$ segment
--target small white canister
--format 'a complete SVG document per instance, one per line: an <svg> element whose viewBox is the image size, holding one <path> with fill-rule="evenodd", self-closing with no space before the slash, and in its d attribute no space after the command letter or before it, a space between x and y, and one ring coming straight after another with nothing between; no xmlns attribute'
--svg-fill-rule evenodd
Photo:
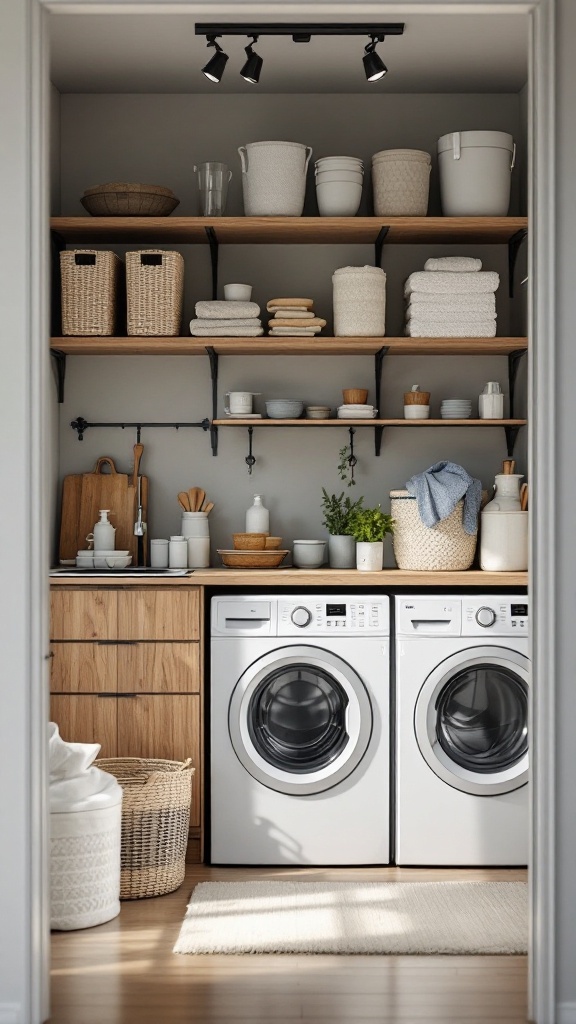
<svg viewBox="0 0 576 1024"><path fill-rule="evenodd" d="M335 270L332 278L333 292L334 333L337 337L352 336L383 337L385 332L386 274L381 269L369 266L361 267L346 267Z"/></svg>
<svg viewBox="0 0 576 1024"><path fill-rule="evenodd" d="M210 566L210 545L208 513L204 512L188 512L184 511L182 515L181 528L182 534L187 543L187 568L205 568Z"/></svg>
<svg viewBox="0 0 576 1024"><path fill-rule="evenodd" d="M169 568L187 568L187 541L183 536L177 535L170 536L169 547Z"/></svg>
<svg viewBox="0 0 576 1024"><path fill-rule="evenodd" d="M150 564L152 568L168 568L169 564L169 543L168 539L158 538L150 539Z"/></svg>
<svg viewBox="0 0 576 1024"><path fill-rule="evenodd" d="M528 532L529 524L527 511L497 511L493 512L483 511L481 515L480 566L482 570L494 572L517 571L525 571L528 567Z"/></svg>

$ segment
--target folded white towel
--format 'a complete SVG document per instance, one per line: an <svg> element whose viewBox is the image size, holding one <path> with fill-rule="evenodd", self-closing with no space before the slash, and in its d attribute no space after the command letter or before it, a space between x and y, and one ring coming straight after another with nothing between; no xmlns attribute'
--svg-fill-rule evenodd
<svg viewBox="0 0 576 1024"><path fill-rule="evenodd" d="M432 306L414 305L410 303L406 309L406 320L409 321L415 318L425 319L431 322L443 323L442 322L450 323L467 320L471 322L478 322L490 319L496 319L495 305L487 308L475 309L469 304L458 309L442 306Z"/></svg>
<svg viewBox="0 0 576 1024"><path fill-rule="evenodd" d="M438 310L453 313L479 312L489 316L496 316L496 302L494 293L476 294L464 293L455 295L443 294L436 295L418 292L413 292L409 297L409 301L406 309L415 312L419 310L423 312Z"/></svg>
<svg viewBox="0 0 576 1024"><path fill-rule="evenodd" d="M425 271L442 272L474 272L481 271L482 267L482 260L470 257L448 256L447 257L433 258L427 259L424 266Z"/></svg>
<svg viewBox="0 0 576 1024"><path fill-rule="evenodd" d="M207 300L197 302L195 306L195 310L197 318L221 319L246 318L255 318L259 316L260 312L260 307L255 302L250 302L223 300Z"/></svg>
<svg viewBox="0 0 576 1024"><path fill-rule="evenodd" d="M237 328L247 327L262 326L261 320L257 318L235 318L223 319L217 319L216 324L219 328L230 327L239 327ZM215 319L205 318L195 318L190 321L190 330L194 327L206 328L212 330L215 325Z"/></svg>
<svg viewBox="0 0 576 1024"><path fill-rule="evenodd" d="M217 321L214 321L214 326L211 328L201 328L195 327L191 329L192 336L205 337L256 337L264 335L264 330L260 325L253 328L245 327L240 328L236 327L223 327L217 326Z"/></svg>
<svg viewBox="0 0 576 1024"><path fill-rule="evenodd" d="M297 309L274 306L267 310L275 312L275 317L280 317L286 319L307 319L314 316L314 313L312 309Z"/></svg>
<svg viewBox="0 0 576 1024"><path fill-rule="evenodd" d="M406 298L414 292L419 292L435 294L488 293L496 291L499 285L499 275L495 272L478 272L450 273L419 271L410 275L405 283L404 294Z"/></svg>
<svg viewBox="0 0 576 1024"><path fill-rule="evenodd" d="M471 338L496 337L496 321L492 319L483 320L476 322L457 320L441 323L418 317L410 320L406 325L405 334L411 337L439 337L450 338L454 337Z"/></svg>
<svg viewBox="0 0 576 1024"><path fill-rule="evenodd" d="M278 327L270 330L269 333L272 336L289 336L293 337L306 336L313 336L321 332L321 328L315 328L295 329L283 327Z"/></svg>

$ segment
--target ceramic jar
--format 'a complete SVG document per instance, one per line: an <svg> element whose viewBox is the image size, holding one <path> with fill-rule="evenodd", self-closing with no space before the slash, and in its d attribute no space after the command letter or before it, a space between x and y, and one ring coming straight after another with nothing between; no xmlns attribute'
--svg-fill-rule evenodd
<svg viewBox="0 0 576 1024"><path fill-rule="evenodd" d="M356 547L356 568L360 571L381 571L383 568L383 551L384 545L382 540L377 542L357 542Z"/></svg>
<svg viewBox="0 0 576 1024"><path fill-rule="evenodd" d="M356 564L356 542L354 537L346 535L329 535L328 540L329 564L331 568L342 569L355 568Z"/></svg>

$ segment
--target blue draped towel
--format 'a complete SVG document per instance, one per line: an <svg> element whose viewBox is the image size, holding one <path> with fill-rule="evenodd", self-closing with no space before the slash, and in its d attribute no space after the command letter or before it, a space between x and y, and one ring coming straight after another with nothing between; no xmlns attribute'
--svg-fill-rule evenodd
<svg viewBox="0 0 576 1024"><path fill-rule="evenodd" d="M406 489L416 498L420 517L425 526L432 527L450 515L460 500L464 498L463 514L462 519L464 529L467 534L473 535L477 532L481 498L482 485L480 480L471 477L462 466L447 461L440 461L423 472L412 477L406 483Z"/></svg>

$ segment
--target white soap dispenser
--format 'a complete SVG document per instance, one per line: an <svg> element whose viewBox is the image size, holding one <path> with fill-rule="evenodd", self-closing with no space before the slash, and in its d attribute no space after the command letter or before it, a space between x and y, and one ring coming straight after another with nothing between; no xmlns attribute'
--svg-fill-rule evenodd
<svg viewBox="0 0 576 1024"><path fill-rule="evenodd" d="M254 497L254 504L246 511L246 533L252 533L269 534L269 510L263 506L263 495L256 494Z"/></svg>
<svg viewBox="0 0 576 1024"><path fill-rule="evenodd" d="M95 524L93 529L94 551L112 551L115 547L115 528L110 522L108 518L109 510L99 510L100 520Z"/></svg>

